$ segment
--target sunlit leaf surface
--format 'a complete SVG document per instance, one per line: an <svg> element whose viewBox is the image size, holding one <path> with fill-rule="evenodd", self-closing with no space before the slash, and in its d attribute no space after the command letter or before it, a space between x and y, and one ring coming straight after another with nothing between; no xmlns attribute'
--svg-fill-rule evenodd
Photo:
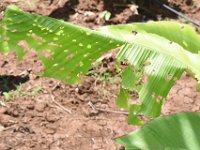
<svg viewBox="0 0 200 150"><path fill-rule="evenodd" d="M161 117L154 120L148 124L145 125L140 129L134 132L117 139L116 138L117 143L123 144L125 146L126 150L141 150L139 149L148 150L199 150L200 148L200 125L199 127L200 121L200 113L178 113L180 114L176 114L165 117Z"/></svg>

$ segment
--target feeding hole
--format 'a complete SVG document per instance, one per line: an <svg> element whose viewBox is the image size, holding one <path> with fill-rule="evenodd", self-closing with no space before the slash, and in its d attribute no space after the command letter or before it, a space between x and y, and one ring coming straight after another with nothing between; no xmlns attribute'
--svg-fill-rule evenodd
<svg viewBox="0 0 200 150"><path fill-rule="evenodd" d="M166 77L167 82L168 81L171 80L172 76L173 75L168 74Z"/></svg>
<svg viewBox="0 0 200 150"><path fill-rule="evenodd" d="M44 53L43 54L45 58L50 58L51 57L50 50L46 50L42 52Z"/></svg>
<svg viewBox="0 0 200 150"><path fill-rule="evenodd" d="M20 40L22 41L19 41L17 45L22 47L24 51L28 51L29 49L29 44L24 40Z"/></svg>
<svg viewBox="0 0 200 150"><path fill-rule="evenodd" d="M72 54L69 55L65 58L70 59L71 59L75 56Z"/></svg>

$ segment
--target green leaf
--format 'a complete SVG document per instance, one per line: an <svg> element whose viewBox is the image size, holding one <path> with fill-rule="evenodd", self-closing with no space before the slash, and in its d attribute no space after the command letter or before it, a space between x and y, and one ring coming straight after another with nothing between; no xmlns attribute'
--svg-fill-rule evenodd
<svg viewBox="0 0 200 150"><path fill-rule="evenodd" d="M172 43L168 40L162 37L155 35L143 33L139 33L134 36L134 44L127 44L123 47L118 55L118 59L122 61L127 60L132 65L136 68L144 68L144 75L143 77L147 78L146 81L139 92L139 97L142 104L142 112L144 112L146 116L154 117L159 115L163 101L164 101L169 91L174 84L177 79L179 79L184 70L188 69L196 75L195 77L199 80L200 70L200 56L197 54L193 54L189 52L184 49L179 45L175 43Z"/></svg>
<svg viewBox="0 0 200 150"><path fill-rule="evenodd" d="M133 105L129 105L129 109L130 111L128 117L128 123L134 125L140 125L140 126L144 124L144 123L139 117L140 106L135 104L131 104Z"/></svg>
<svg viewBox="0 0 200 150"><path fill-rule="evenodd" d="M139 97L141 104L142 102L141 110L146 116L153 117L159 116L163 102L164 102L169 91L174 84L176 80L178 80L185 70L192 73L200 82L200 55L195 53L199 52L200 44L199 46L200 37L193 28L187 25L173 22L153 22L151 23L140 23L124 25L109 26L100 28L99 30L105 32L107 35L115 37L128 43L122 47L120 52L117 57L119 61L126 61L133 65L135 72L141 72L140 70L144 69L143 74L140 75L141 81L143 81L142 87L139 92ZM132 90L131 86L128 90Z"/></svg>
<svg viewBox="0 0 200 150"><path fill-rule="evenodd" d="M77 83L81 75L86 73L90 67L92 62L93 62L106 52L111 49L121 46L124 43L122 42L106 36L99 32L80 27L63 21L50 18L33 14L25 13L13 7L9 7L6 11L3 21L0 25L0 35L1 33L0 41L3 44L0 44L0 49L2 52L17 51L18 57L21 58L29 51L33 49L37 51L45 67L44 71L42 75L44 76L56 78L63 81L67 83Z"/></svg>
<svg viewBox="0 0 200 150"><path fill-rule="evenodd" d="M143 83L136 89L138 92L141 105L141 112L150 117L160 116L161 107L170 89L178 78L179 79L184 70L188 70L192 72L197 79L200 80L200 55L192 53L199 46L192 47L192 41L198 42L199 36L189 27L185 25L184 30L180 28L180 24L165 22L169 25L175 26L176 31L170 26L168 32L164 31L156 31L152 24L151 31L145 32L149 28L141 26L141 33L133 32L132 34L130 31L134 25L127 25L130 29L125 30L126 26L108 26L103 28L99 31L95 31L84 28L62 21L42 16L22 12L16 8L10 7L6 12L3 20L0 24L0 52L8 52L12 50L17 52L19 58L21 58L29 51L33 49L37 52L45 67L44 71L42 75L59 79L68 83L77 83L81 75L86 74L92 63L103 54L112 49L123 45L123 47L118 55L118 60L120 61L127 60L134 68L133 72L135 77L129 78L129 69L127 75L123 75L127 81L123 80L123 86L129 90L135 90L128 82L132 83L136 81ZM166 28L162 21L154 25L161 30L162 25ZM180 37L174 35L179 35L180 31L182 36ZM139 24L136 24L137 28L139 28ZM171 37L169 33L173 33ZM188 46L184 46L183 42Z"/></svg>
<svg viewBox="0 0 200 150"><path fill-rule="evenodd" d="M122 49L118 55L118 59L122 61L124 60L128 60L128 62L136 68L144 68L144 73L143 78L147 78L139 92L139 98L142 104L141 108L141 112L142 112L147 116L152 117L159 116L161 109L161 107L169 91L174 84L176 80L180 78L181 75L186 68L185 58L187 58L187 54L182 47L176 44L170 44L169 41L161 37L138 33L134 40L135 44L134 45L126 44ZM174 53L170 53L171 49L175 51ZM177 58L184 62L184 63L180 63L180 62ZM183 53L186 56L182 57L183 55L179 55ZM147 61L148 65L144 66ZM144 44L149 43L146 45ZM193 64L192 60L191 61ZM185 63L185 67L184 64Z"/></svg>
<svg viewBox="0 0 200 150"><path fill-rule="evenodd" d="M122 74L122 87L125 89L133 90L137 90L137 88L136 84L139 79L138 78L138 74L141 72L135 72L134 68L133 70L131 66L128 66L124 71ZM140 75L141 77L141 74Z"/></svg>
<svg viewBox="0 0 200 150"><path fill-rule="evenodd" d="M116 138L117 143L124 145L127 150L141 149L148 150L199 150L200 148L200 131L199 127L200 121L200 113L180 113L172 115L166 117L162 117L158 118L147 124L138 130L134 132L124 136L117 139Z"/></svg>
<svg viewBox="0 0 200 150"><path fill-rule="evenodd" d="M170 41L177 43L185 49L189 51L194 53L198 53L200 50L200 36L195 30L195 28L189 25L176 22L172 21L160 21L158 22L136 23L131 24L119 25L115 25L107 27L103 27L98 30L106 31L105 32L106 34L110 34L120 38L120 39L123 38L127 40L125 41L132 42L133 42L132 35L139 33L137 32L144 33L150 33L158 35L164 37Z"/></svg>
<svg viewBox="0 0 200 150"><path fill-rule="evenodd" d="M129 107L128 101L129 99L129 94L127 90L122 88L121 87L120 92L116 100L116 102L117 106L121 108L125 108L125 109Z"/></svg>

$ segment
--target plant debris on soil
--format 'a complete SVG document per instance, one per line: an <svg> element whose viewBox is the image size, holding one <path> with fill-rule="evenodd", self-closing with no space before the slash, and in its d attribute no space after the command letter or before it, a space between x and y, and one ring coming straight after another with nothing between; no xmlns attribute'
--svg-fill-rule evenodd
<svg viewBox="0 0 200 150"><path fill-rule="evenodd" d="M124 135L139 128L139 127L127 124L127 115L95 110L89 105L89 101L98 108L110 111L121 111L115 104L115 100L120 87L119 82L114 79L107 81L107 77L104 73L106 72L112 77L117 75L114 65L115 60L112 54L102 60L102 65L100 65L96 71L93 67L93 72L97 71L97 75L89 75L84 78L83 82L77 85L67 85L55 79L47 78L36 75L43 70L43 66L34 52L30 52L21 61L17 61L16 55L14 52L7 55L0 55L1 62L0 63L0 95L0 150L23 150L27 149L40 150L77 150L81 149L86 150L121 150L124 148L114 142L114 138ZM31 0L24 1L18 0L4 0L0 2L0 11L5 10L6 6L12 4L16 4L26 11L65 20L77 24L91 28L96 28L103 25L125 23L153 20L158 20L168 18L179 19L175 15L160 7L151 1L141 1L137 0L135 5L127 0L113 0L109 1L103 0ZM162 115L166 115L178 112L189 111L200 111L200 93L196 92L196 80L185 73L172 89L163 108ZM196 20L200 20L200 0L180 0L170 1L164 2ZM112 14L108 21L101 17L101 14L105 9Z"/></svg>

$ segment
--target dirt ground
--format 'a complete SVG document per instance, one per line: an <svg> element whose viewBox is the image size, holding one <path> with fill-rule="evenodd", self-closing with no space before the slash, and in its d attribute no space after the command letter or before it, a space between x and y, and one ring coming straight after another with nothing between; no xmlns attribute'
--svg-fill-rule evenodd
<svg viewBox="0 0 200 150"><path fill-rule="evenodd" d="M22 61L17 62L15 53L11 53L6 56L0 54L0 94L0 150L101 150L123 150L122 146L116 145L113 139L135 130L140 127L128 125L127 121L127 116L113 113L94 111L87 103L92 102L96 107L108 110L115 110L119 111L115 104L115 99L119 90L118 77L111 79L111 76L116 76L116 72L113 68L115 61L112 55L104 60L99 70L93 69L99 75L85 77L83 83L72 86L64 84L58 80L37 76L36 74L41 71L43 67L37 56L34 52L31 52L24 57ZM159 20L168 18L179 19L173 14L161 8L156 2L137 0L135 4L128 3L128 0L52 0L29 0L25 1L15 0L1 0L0 5L0 11L4 10L8 4L16 4L27 11L69 21L84 26L91 28L96 28L103 25L125 23L153 20ZM195 90L196 81L185 73L170 92L161 115L167 115L173 113L187 111L200 111L200 94ZM173 7L197 21L200 20L200 0L177 0L171 1L167 1L163 1ZM112 14L110 20L107 21L100 16L103 10L108 10ZM102 72L108 72L110 76L105 76ZM6 96L5 92L10 92ZM15 85L19 85L17 89Z"/></svg>

